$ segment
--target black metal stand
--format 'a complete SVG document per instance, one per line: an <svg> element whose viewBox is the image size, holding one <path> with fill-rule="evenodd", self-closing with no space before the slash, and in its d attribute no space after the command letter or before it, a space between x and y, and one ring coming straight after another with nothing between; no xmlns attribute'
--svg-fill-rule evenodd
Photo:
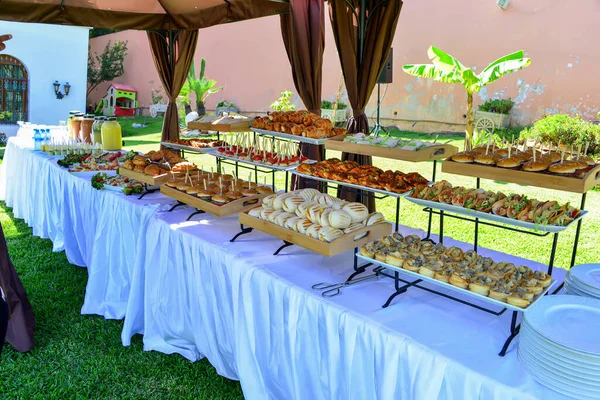
<svg viewBox="0 0 600 400"><path fill-rule="evenodd" d="M168 211L168 212L172 212L173 211L178 207L188 205L180 201L177 201L177 203L171 207Z"/></svg>
<svg viewBox="0 0 600 400"><path fill-rule="evenodd" d="M216 155L217 165L218 165L217 169L220 173L222 169L222 164L225 164L234 166L236 174L239 178L239 170L240 168L249 170L254 171L254 182L258 184L258 173L269 174L271 175L271 186L274 193L276 191L275 182L275 173L279 171L277 170L267 168L263 169L259 169L257 166L248 164L240 163L237 161L221 158ZM288 177L289 171L284 171L286 172L285 189L286 193L288 190Z"/></svg>
<svg viewBox="0 0 600 400"><path fill-rule="evenodd" d="M194 217L196 215L203 214L206 212L202 210L198 210L198 208L196 211L190 214L186 220L186 221L190 221L192 217Z"/></svg>
<svg viewBox="0 0 600 400"><path fill-rule="evenodd" d="M377 82L377 102L376 119L376 123L372 131L371 132L376 138L381 131L388 133L386 129L380 124L380 116L381 94L381 84Z"/></svg>
<svg viewBox="0 0 600 400"><path fill-rule="evenodd" d="M520 324L517 324L517 318L518 312L513 310L513 314L511 320L511 327L510 329L511 333L507 339L506 340L499 354L498 355L502 357L504 357L507 351L508 347L514 338L516 337L520 330Z"/></svg>
<svg viewBox="0 0 600 400"><path fill-rule="evenodd" d="M284 249L288 247L293 245L293 243L288 242L284 240L284 244L279 247L273 254L273 255L277 255Z"/></svg>
<svg viewBox="0 0 600 400"><path fill-rule="evenodd" d="M144 191L138 198L138 200L141 199L147 195L155 192L159 190L160 189L148 189L148 186L145 182L144 184Z"/></svg>
<svg viewBox="0 0 600 400"><path fill-rule="evenodd" d="M234 242L238 237L242 235L247 234L253 231L253 228L249 227L244 227L243 223L242 225L241 223L240 226L241 231L235 235L231 240L230 238L230 242Z"/></svg>

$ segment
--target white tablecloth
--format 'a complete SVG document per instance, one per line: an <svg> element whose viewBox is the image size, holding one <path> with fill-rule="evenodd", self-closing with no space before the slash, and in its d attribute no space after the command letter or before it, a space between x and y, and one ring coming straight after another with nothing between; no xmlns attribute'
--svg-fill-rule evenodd
<svg viewBox="0 0 600 400"><path fill-rule="evenodd" d="M234 244L228 241L240 229L236 217L218 218L205 214L194 217L193 222L183 222L192 210L184 206L171 213L155 211L168 200L156 194L152 206L140 207L138 200L111 193L93 191L88 183L57 170L42 172L44 163L55 169L56 165L11 144L7 150L6 169L10 176L20 171L20 185L8 184L7 201L42 236L63 239L62 247L79 256L90 272L84 309L111 318L123 317L122 304L127 301L122 341L126 346L135 333L144 333L144 349L179 354L193 361L206 356L221 375L240 380L246 398L383 399L412 398L492 399L563 398L556 393L536 383L521 367L516 357L516 338L505 358L496 356L509 332L510 313L497 317L416 289L400 294L386 310L380 307L393 292L393 281L383 278L344 289L341 296L326 300L310 288L315 282L343 282L352 271L352 258L350 253L328 259L297 247L286 248L279 257L271 255L282 242L258 231L242 236ZM50 198L40 206L22 186L32 187L44 178L61 188L52 202ZM495 259L524 263L539 268L543 266L498 253L482 250ZM96 213L72 210L66 213L65 208L90 208L94 203ZM67 230L59 212L63 212L75 228ZM81 218L94 218L96 214L92 228ZM20 153L16 170L12 156Z"/></svg>
<svg viewBox="0 0 600 400"><path fill-rule="evenodd" d="M142 227L159 206L174 202L157 193L148 195L139 201L136 197L108 191L98 191L90 186L90 177L95 173L71 174L57 165L56 160L22 146L28 142L15 138L9 138L0 174L0 196L13 211L15 217L24 219L33 230L34 235L52 240L54 252L64 250L70 263L88 267L89 276L82 313L102 315L106 318L120 319L124 317L130 289L130 270L135 262L137 242Z"/></svg>

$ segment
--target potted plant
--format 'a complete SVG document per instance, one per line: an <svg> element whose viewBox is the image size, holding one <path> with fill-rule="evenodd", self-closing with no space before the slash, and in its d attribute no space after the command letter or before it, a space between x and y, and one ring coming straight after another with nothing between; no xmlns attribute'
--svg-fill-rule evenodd
<svg viewBox="0 0 600 400"><path fill-rule="evenodd" d="M196 105L197 111L200 116L206 114L205 103L208 96L217 92L223 88L221 87L215 87L216 83L216 80L209 79L204 76L205 68L205 59L202 57L200 73L196 79L194 62L193 61L188 76L187 82L190 92L196 93Z"/></svg>
<svg viewBox="0 0 600 400"><path fill-rule="evenodd" d="M489 99L478 107L478 111L475 111L474 120L477 121L486 118L492 120L495 126L505 128L509 127L510 120L509 113L515 102L510 99Z"/></svg>
<svg viewBox="0 0 600 400"><path fill-rule="evenodd" d="M293 96L293 92L287 90L282 92L280 96L276 101L272 103L270 107L275 111L294 111L296 108L295 104L290 101L291 97Z"/></svg>
<svg viewBox="0 0 600 400"><path fill-rule="evenodd" d="M192 112L191 106L190 103L190 89L189 85L185 84L184 84L180 92L178 98L178 100L184 107L185 116Z"/></svg>
<svg viewBox="0 0 600 400"><path fill-rule="evenodd" d="M235 105L235 104L226 100L222 100L217 104L215 112L215 115L219 116L226 112L229 113L238 113L238 109Z"/></svg>
<svg viewBox="0 0 600 400"><path fill-rule="evenodd" d="M530 65L530 59L525 57L522 50L502 57L493 62L483 69L481 73L475 74L474 70L465 66L449 54L433 46L428 49L428 56L433 64L409 64L403 66L404 72L417 77L433 79L437 81L449 83L459 83L463 85L467 94L467 103L465 149L470 151L472 142L474 125L473 101L473 97L475 93L480 91L484 86L497 80L503 76L522 69Z"/></svg>
<svg viewBox="0 0 600 400"><path fill-rule="evenodd" d="M340 122L347 122L347 104L339 101L334 102L323 100L321 104L321 117L331 120L334 124Z"/></svg>

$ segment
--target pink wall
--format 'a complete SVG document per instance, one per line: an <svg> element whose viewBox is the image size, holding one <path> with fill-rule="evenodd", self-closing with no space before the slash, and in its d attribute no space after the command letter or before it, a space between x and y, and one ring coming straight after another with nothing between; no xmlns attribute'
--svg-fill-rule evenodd
<svg viewBox="0 0 600 400"><path fill-rule="evenodd" d="M403 73L402 64L428 62L426 50L432 44L452 54L464 64L480 71L490 62L515 50L524 49L532 61L532 66L491 84L482 91L476 101L490 97L510 97L518 103L512 113L513 124L526 124L549 113L577 113L587 119L596 119L600 104L595 93L600 92L600 80L596 78L597 67L600 63L600 52L594 40L600 36L600 24L595 23L595 17L600 11L600 3L596 0L579 0L575 2L548 0L512 0L504 11L491 0L463 0L459 2L444 0L406 0L400 18L394 41L394 83L389 85L382 106L382 116L402 126L410 126L417 120L416 130L433 130L447 128L461 131L466 97L461 86L421 80ZM249 112L266 111L282 90L294 90L290 68L281 39L278 16L219 26L200 31L199 42L196 53L196 64L203 56L207 61L206 74L224 86L223 91L210 97L207 108L212 109L217 101L225 98L237 104L241 110ZM140 104L150 104L150 88L160 86L144 32L127 31L91 40L92 51L100 51L109 39L129 40L129 55L126 61L125 75L117 81L132 85L140 91ZM341 72L330 26L327 21L323 85L323 98L332 99L337 91ZM366 112L372 117L376 100L375 91ZM95 101L104 94L105 86L92 95L91 100Z"/></svg>

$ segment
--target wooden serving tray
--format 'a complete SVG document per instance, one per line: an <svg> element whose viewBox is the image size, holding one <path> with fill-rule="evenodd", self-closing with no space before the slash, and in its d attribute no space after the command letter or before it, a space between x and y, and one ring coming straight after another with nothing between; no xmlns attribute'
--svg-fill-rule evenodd
<svg viewBox="0 0 600 400"><path fill-rule="evenodd" d="M250 130L259 134L267 136L271 136L298 142L306 143L316 145L322 145L334 138L338 138L346 136L344 135L340 135L327 138L318 139L301 136L279 132L273 131L264 130L264 129L251 128Z"/></svg>
<svg viewBox="0 0 600 400"><path fill-rule="evenodd" d="M165 185L161 185L160 190L162 194L198 209L219 217L227 216L240 213L254 208L261 203L263 198L269 194L259 194L252 196L244 197L221 206L214 204L214 203L202 200L196 196L190 195L174 188Z"/></svg>
<svg viewBox="0 0 600 400"><path fill-rule="evenodd" d="M600 164L595 166L581 178L569 176L562 176L555 174L544 172L530 172L521 170L502 168L494 166L488 166L471 163L461 163L449 160L445 160L442 164L442 172L488 179L512 183L521 184L576 193L584 193L600 183Z"/></svg>
<svg viewBox="0 0 600 400"><path fill-rule="evenodd" d="M239 213L239 220L242 225L253 228L288 242L305 248L325 256L331 257L363 245L378 239L392 233L392 225L387 222L366 227L345 235L329 243L318 240L305 235L277 225L267 221L252 217L245 213ZM367 235L355 241L354 236L367 231Z"/></svg>
<svg viewBox="0 0 600 400"><path fill-rule="evenodd" d="M344 142L344 136L338 136L325 141L325 148L328 150L334 150L357 154L367 155L385 158L414 162L421 162L430 161L448 158L458 152L458 147L447 144L441 144L427 147L417 151L407 150L362 144L348 142Z"/></svg>
<svg viewBox="0 0 600 400"><path fill-rule="evenodd" d="M141 173L131 170L120 167L118 170L119 175L128 177L134 179L151 186L158 186L169 181L174 175L176 176L181 173L170 173L156 176L152 176Z"/></svg>
<svg viewBox="0 0 600 400"><path fill-rule="evenodd" d="M187 124L188 129L192 130L193 129L212 131L225 132L249 132L253 120L251 117L247 120L230 124L222 124L204 123L192 121Z"/></svg>

